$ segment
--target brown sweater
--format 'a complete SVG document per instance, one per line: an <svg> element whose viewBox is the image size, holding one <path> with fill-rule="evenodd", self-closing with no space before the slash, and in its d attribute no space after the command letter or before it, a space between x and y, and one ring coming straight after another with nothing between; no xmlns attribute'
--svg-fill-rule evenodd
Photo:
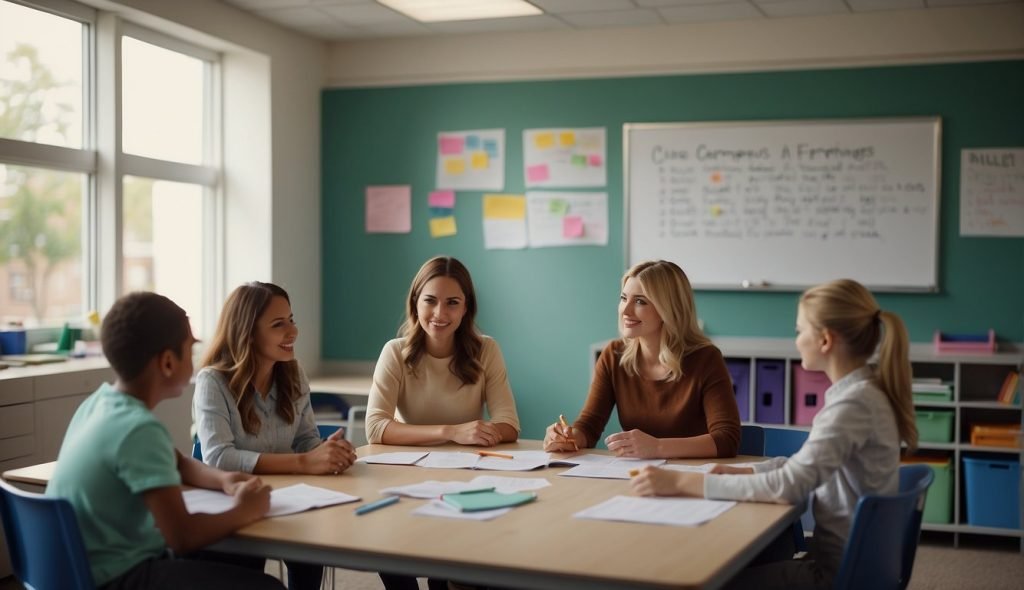
<svg viewBox="0 0 1024 590"><path fill-rule="evenodd" d="M721 353L715 346L708 346L689 353L682 360L682 376L676 382L656 381L628 374L619 363L624 345L621 340L614 340L602 352L597 362L588 398L574 426L585 434L588 448L595 445L608 422L613 406L617 406L619 421L624 430L638 429L657 438L680 438L697 436L710 433L716 445L718 457L731 457L737 455L741 430L738 410L728 371Z"/></svg>

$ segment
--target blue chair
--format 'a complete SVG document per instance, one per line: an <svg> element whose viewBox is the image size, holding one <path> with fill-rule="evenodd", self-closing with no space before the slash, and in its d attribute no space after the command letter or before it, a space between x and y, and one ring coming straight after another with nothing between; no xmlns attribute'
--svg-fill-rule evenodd
<svg viewBox="0 0 1024 590"><path fill-rule="evenodd" d="M934 478L933 469L923 464L900 467L900 492L893 496L866 495L861 497L855 510L851 529L835 584L836 590L871 588L875 590L902 590L909 584L919 538L922 515L927 491Z"/></svg>
<svg viewBox="0 0 1024 590"><path fill-rule="evenodd" d="M15 577L30 590L91 590L95 588L86 551L74 510L67 500L22 491L0 480L0 514Z"/></svg>
<svg viewBox="0 0 1024 590"><path fill-rule="evenodd" d="M193 440L192 457L202 463L203 459L201 444L197 436L193 436Z"/></svg>
<svg viewBox="0 0 1024 590"><path fill-rule="evenodd" d="M339 425L325 424L318 424L317 426L319 433L320 439L326 439L337 431L341 428Z"/></svg>
<svg viewBox="0 0 1024 590"><path fill-rule="evenodd" d="M765 456L765 436L764 427L753 425L741 425L741 440L738 454L742 455Z"/></svg>
<svg viewBox="0 0 1024 590"><path fill-rule="evenodd" d="M809 431L766 427L764 431L764 444L765 450L764 455L769 457L792 456L800 449L809 436ZM808 551L805 537L805 531L814 531L814 522L811 503L808 499L807 506L799 521L794 522L792 529L794 545L798 551Z"/></svg>

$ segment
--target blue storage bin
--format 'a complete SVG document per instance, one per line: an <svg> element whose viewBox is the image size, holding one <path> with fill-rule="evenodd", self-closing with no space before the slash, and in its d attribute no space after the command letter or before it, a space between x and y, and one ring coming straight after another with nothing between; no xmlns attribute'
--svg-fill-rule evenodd
<svg viewBox="0 0 1024 590"><path fill-rule="evenodd" d="M740 420L744 422L749 421L750 407L750 361L741 359L727 359L726 364L732 380L733 388L739 412Z"/></svg>
<svg viewBox="0 0 1024 590"><path fill-rule="evenodd" d="M963 457L966 488L967 524L977 526L993 527L1017 529L1021 527L1020 512L1020 465L1017 459L1012 460Z"/></svg>
<svg viewBox="0 0 1024 590"><path fill-rule="evenodd" d="M755 421L762 424L785 424L785 361L779 360L756 360L755 403Z"/></svg>

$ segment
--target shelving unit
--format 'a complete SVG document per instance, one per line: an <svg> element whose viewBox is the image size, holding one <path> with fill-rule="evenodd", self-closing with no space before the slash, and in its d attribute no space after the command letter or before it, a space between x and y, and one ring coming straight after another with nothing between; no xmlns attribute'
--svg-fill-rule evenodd
<svg viewBox="0 0 1024 590"><path fill-rule="evenodd" d="M983 527L968 524L962 458L967 457L994 458L1004 460L1015 457L1020 465L1024 465L1023 449L970 445L970 426L975 423L1024 424L1021 405L1007 405L995 401L1003 380L1009 371L1020 371L1024 365L1024 345L1015 345L1012 350L989 354L937 354L931 343L911 343L910 356L915 377L935 377L953 383L953 401L915 402L917 408L953 410L954 414L952 443L921 442L916 455L950 460L953 477L952 504L952 522L948 524L923 523L922 529L952 533L954 546L959 546L960 534L978 534L1019 538L1024 553L1024 524L1018 523L1016 528ZM792 339L750 338L716 338L714 341L728 361L740 359L750 362L749 396L747 395L749 423L774 428L807 430L811 427L794 424L793 368L801 361ZM756 382L755 364L760 360L785 361L784 408L784 422L780 424L755 422ZM592 344L590 357L592 365L607 342ZM1024 502L1019 493L1017 501L1024 516Z"/></svg>

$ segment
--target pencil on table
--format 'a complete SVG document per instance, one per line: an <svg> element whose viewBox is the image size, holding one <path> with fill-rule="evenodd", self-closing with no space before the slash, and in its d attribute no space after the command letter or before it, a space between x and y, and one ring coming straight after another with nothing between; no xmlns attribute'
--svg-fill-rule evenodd
<svg viewBox="0 0 1024 590"><path fill-rule="evenodd" d="M572 436L571 440L573 444L575 452L579 452L579 449L574 436L571 435L571 428L563 414L559 414L559 421L561 425L562 425L568 435Z"/></svg>
<svg viewBox="0 0 1024 590"><path fill-rule="evenodd" d="M513 455L494 452L490 451L480 450L476 453L481 456L485 456L510 459L516 459Z"/></svg>

